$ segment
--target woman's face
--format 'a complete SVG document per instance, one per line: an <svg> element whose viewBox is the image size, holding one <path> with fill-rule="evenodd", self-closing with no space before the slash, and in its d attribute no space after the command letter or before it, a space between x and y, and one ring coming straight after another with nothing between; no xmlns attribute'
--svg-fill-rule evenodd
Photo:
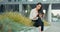
<svg viewBox="0 0 60 32"><path fill-rule="evenodd" d="M35 7L39 10L41 7L40 3L39 5L38 5Z"/></svg>

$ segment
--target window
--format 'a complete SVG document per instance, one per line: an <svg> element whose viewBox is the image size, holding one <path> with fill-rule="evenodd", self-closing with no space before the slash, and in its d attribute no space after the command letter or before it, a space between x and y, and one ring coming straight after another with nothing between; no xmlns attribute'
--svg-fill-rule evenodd
<svg viewBox="0 0 60 32"><path fill-rule="evenodd" d="M23 0L18 0L18 2L21 2Z"/></svg>
<svg viewBox="0 0 60 32"><path fill-rule="evenodd" d="M15 0L14 0L15 2L17 1Z"/></svg>
<svg viewBox="0 0 60 32"><path fill-rule="evenodd" d="M8 2L11 2L11 0L8 0Z"/></svg>

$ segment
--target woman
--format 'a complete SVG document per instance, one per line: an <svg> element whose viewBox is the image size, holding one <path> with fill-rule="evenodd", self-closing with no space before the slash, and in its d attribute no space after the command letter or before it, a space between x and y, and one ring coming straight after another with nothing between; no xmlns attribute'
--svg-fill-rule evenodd
<svg viewBox="0 0 60 32"><path fill-rule="evenodd" d="M44 13L39 13L39 14L38 18L39 16L38 21L40 22L41 30L42 32L44 28L44 22L42 20Z"/></svg>
<svg viewBox="0 0 60 32"><path fill-rule="evenodd" d="M39 27L40 32L44 31L43 30L42 28L41 30L42 24L42 22L40 12L44 12L42 10L42 4L41 3L37 3L36 7L35 8L31 10L29 18L34 22L35 22L34 25L35 27Z"/></svg>

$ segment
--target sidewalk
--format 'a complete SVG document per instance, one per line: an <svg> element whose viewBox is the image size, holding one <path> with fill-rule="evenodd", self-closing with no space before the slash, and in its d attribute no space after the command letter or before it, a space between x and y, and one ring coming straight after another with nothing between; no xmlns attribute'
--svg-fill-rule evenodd
<svg viewBox="0 0 60 32"><path fill-rule="evenodd" d="M32 29L24 31L25 30L19 32L39 32L40 31L39 28L33 27L29 27L31 28L32 28ZM44 26L44 31L45 31L51 26Z"/></svg>
<svg viewBox="0 0 60 32"><path fill-rule="evenodd" d="M51 22L51 26L44 26L44 31L42 32L60 32L60 22ZM38 32L39 30L39 29L35 27L35 29L33 26L31 30L27 30L26 32ZM23 30L22 32L24 32Z"/></svg>
<svg viewBox="0 0 60 32"><path fill-rule="evenodd" d="M43 32L60 32L60 22L52 22L50 28L49 28L45 31Z"/></svg>

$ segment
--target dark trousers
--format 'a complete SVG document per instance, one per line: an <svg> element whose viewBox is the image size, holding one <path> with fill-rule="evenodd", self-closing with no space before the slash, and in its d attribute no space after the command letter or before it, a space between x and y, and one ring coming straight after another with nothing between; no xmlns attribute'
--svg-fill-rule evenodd
<svg viewBox="0 0 60 32"><path fill-rule="evenodd" d="M39 17L38 20L32 20L34 23L35 21L34 26L37 27L41 26L41 31L45 30L44 29L44 23Z"/></svg>
<svg viewBox="0 0 60 32"><path fill-rule="evenodd" d="M44 29L44 23L42 21L41 30L42 32Z"/></svg>
<svg viewBox="0 0 60 32"><path fill-rule="evenodd" d="M38 20L40 23L41 27L41 31L45 30L44 29L44 22L40 19L42 18L38 18Z"/></svg>

